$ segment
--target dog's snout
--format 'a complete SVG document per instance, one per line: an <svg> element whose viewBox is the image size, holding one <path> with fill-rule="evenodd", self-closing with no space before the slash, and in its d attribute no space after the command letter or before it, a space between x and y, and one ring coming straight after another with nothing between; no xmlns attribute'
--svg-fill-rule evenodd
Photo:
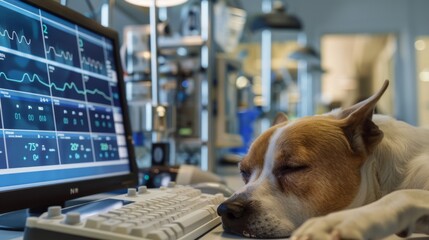
<svg viewBox="0 0 429 240"><path fill-rule="evenodd" d="M220 204L217 210L218 215L222 217L222 224L225 231L241 235L252 235L247 225L249 220L250 212L256 210L252 208L251 200L250 202L247 198L239 195L231 198Z"/></svg>
<svg viewBox="0 0 429 240"><path fill-rule="evenodd" d="M241 201L233 201L229 202L227 201L221 204L220 204L217 210L218 215L224 218L224 217L233 220L231 219L236 219L240 218L243 214L244 208L245 206L243 202Z"/></svg>

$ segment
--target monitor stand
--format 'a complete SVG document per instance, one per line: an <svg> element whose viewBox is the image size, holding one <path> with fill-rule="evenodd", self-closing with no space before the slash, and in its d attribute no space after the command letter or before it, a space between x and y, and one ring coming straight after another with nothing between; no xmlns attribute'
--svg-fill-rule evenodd
<svg viewBox="0 0 429 240"><path fill-rule="evenodd" d="M6 213L0 215L0 229L2 230L15 231L22 231L24 230L27 217L33 216L37 217L41 215L42 213L46 211L46 207L42 209L24 209L10 212Z"/></svg>

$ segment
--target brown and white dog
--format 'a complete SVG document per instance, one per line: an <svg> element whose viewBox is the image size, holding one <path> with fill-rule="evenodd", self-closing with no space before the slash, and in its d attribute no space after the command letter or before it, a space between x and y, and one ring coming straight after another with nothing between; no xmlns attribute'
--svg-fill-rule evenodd
<svg viewBox="0 0 429 240"><path fill-rule="evenodd" d="M293 239L379 239L396 233L400 236L406 236L414 232L429 234L429 190L429 160L429 130L414 127L387 116L373 114L376 104L388 86L387 80L379 92L366 100L346 109L335 110L327 114L308 117L289 122L285 116L278 117L273 126L256 139L240 164L241 174L246 184L231 197L219 206L218 213L222 218L224 230L247 237L262 238L278 238L292 236Z"/></svg>

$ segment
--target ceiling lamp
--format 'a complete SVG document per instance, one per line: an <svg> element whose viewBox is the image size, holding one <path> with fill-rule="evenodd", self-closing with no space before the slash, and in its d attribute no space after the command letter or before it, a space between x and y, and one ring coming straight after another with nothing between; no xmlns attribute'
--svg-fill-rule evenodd
<svg viewBox="0 0 429 240"><path fill-rule="evenodd" d="M305 47L301 47L291 53L288 57L291 59L298 61L316 62L320 62L320 55L315 49L310 46L303 46Z"/></svg>
<svg viewBox="0 0 429 240"><path fill-rule="evenodd" d="M179 5L184 3L188 1L186 0L156 0L156 6L159 7L169 7ZM149 7L153 4L151 3L155 0L124 0L132 4L145 7Z"/></svg>
<svg viewBox="0 0 429 240"><path fill-rule="evenodd" d="M276 4L271 12L258 15L254 18L250 26L253 31L264 29L269 29L290 30L302 30L302 24L300 19L292 15L287 14L285 6L279 2L275 2L281 4Z"/></svg>

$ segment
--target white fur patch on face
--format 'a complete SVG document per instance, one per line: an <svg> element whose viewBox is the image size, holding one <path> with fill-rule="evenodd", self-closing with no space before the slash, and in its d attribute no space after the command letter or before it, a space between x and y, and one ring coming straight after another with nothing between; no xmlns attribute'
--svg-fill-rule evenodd
<svg viewBox="0 0 429 240"><path fill-rule="evenodd" d="M260 185L262 180L263 180L267 177L274 181L274 177L269 175L272 175L272 171L274 163L274 161L275 143L281 134L284 127L283 128L277 129L271 137L269 141L269 145L265 154L264 159L263 169L252 169L251 176L250 176L248 184L247 184L241 188L236 191L235 194L237 194L252 191L248 189L258 188L258 185Z"/></svg>
<svg viewBox="0 0 429 240"><path fill-rule="evenodd" d="M269 179L273 181L275 181L275 177L273 175L273 170L275 158L275 154L277 150L276 148L276 144L282 133L287 126L286 126L279 128L274 132L269 141L269 144L266 152L264 158L264 163L263 167L262 172L258 180L260 181L265 179Z"/></svg>
<svg viewBox="0 0 429 240"><path fill-rule="evenodd" d="M247 234L254 235L260 237L270 237L287 236L306 219L311 216L310 212L306 212L308 208L304 201L296 196L282 192L276 178L273 174L274 162L275 164L276 143L279 139L286 126L276 130L270 139L268 148L265 155L263 169L259 171L253 171L249 182L240 192L251 192L251 199L257 201L261 213L249 220L248 227L253 231Z"/></svg>
<svg viewBox="0 0 429 240"><path fill-rule="evenodd" d="M250 236L255 236L259 238L285 237L290 235L295 229L312 215L307 211L308 207L303 200L293 195L285 195L279 191L275 191L275 188L269 180L265 179L260 182L261 183L252 193L252 199L258 202L258 214L254 214L248 221L248 227Z"/></svg>
<svg viewBox="0 0 429 240"><path fill-rule="evenodd" d="M239 194L244 192L248 192L250 191L249 189L257 188L261 184L261 180L263 180L268 177L269 178L274 181L274 176L271 176L274 163L274 154L276 150L275 147L275 143L280 136L284 128L284 127L277 129L271 137L269 141L269 145L265 154L264 159L263 169L253 169L248 183L241 188L236 191L235 194Z"/></svg>

